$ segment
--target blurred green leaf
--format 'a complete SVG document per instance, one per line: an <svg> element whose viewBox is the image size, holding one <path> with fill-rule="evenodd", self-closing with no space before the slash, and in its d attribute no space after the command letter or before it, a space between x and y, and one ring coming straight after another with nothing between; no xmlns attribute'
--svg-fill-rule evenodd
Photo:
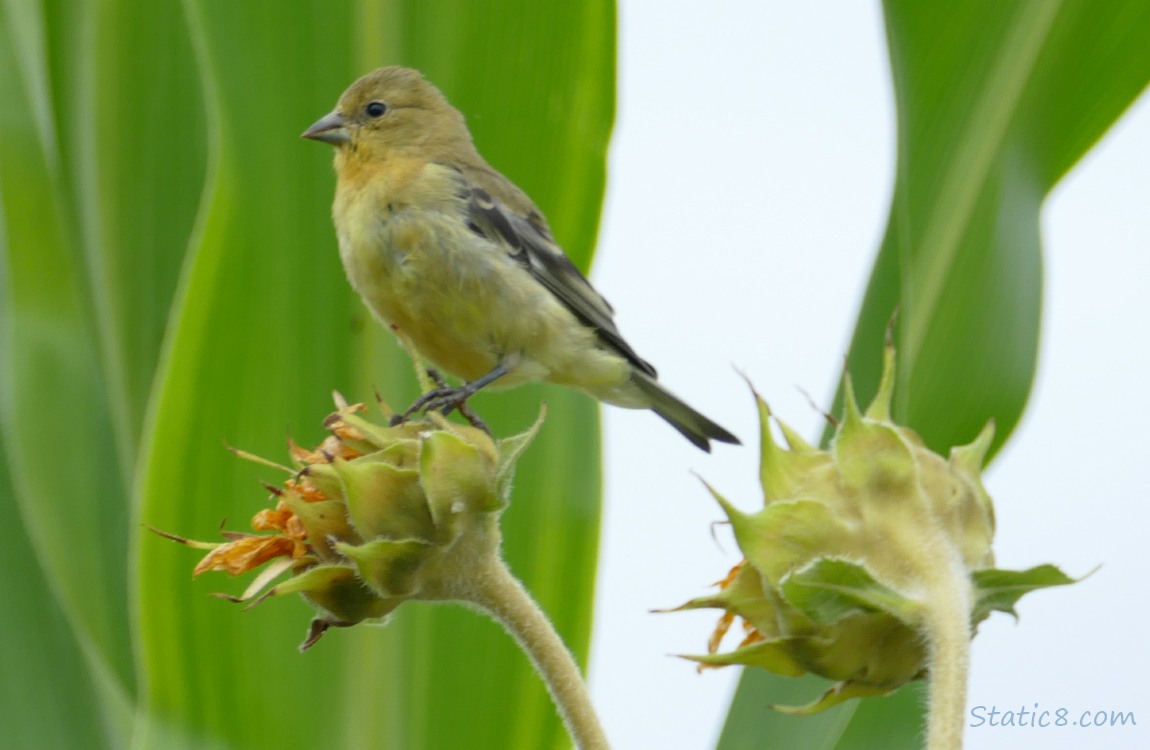
<svg viewBox="0 0 1150 750"><path fill-rule="evenodd" d="M0 570L4 571L4 605L0 610L0 687L0 741L5 747L59 749L93 747L103 744L109 747L124 739L117 727L105 723L101 694L89 675L88 666L64 615L51 593L50 584L43 574L28 539L24 536L5 462L0 462L0 516L9 520L8 532L0 546ZM67 706L68 721L59 721L59 706Z"/></svg>
<svg viewBox="0 0 1150 750"><path fill-rule="evenodd" d="M91 672L87 677L105 688L94 696L109 712L104 718L115 737L126 733L124 707L135 691L125 573L127 567L128 507L122 456L118 456L86 281L72 182L76 166L69 159L75 147L70 132L54 115L60 101L78 89L75 72L54 56L47 37L59 31L61 44L77 31L59 29L60 18L31 3L0 5L0 98L5 102L0 120L0 420L10 485L21 518L12 527L26 532L35 554L13 569L0 568L4 591L24 588L42 576L40 611L65 618L74 642L70 651L82 653ZM46 627L43 637L25 645L31 653L47 651L60 632ZM12 717L13 725L41 722L48 713L21 712ZM34 559L41 572L28 569Z"/></svg>
<svg viewBox="0 0 1150 750"><path fill-rule="evenodd" d="M181 267L184 261L207 171L206 114L185 17L176 4L129 0L104 1L93 15L89 59L94 62L84 84L85 133L78 137L84 147L77 197L82 204L83 234L105 365L110 383L109 397L123 451L132 458L138 453L140 433Z"/></svg>
<svg viewBox="0 0 1150 750"><path fill-rule="evenodd" d="M899 124L897 179L887 230L868 286L847 363L861 402L866 403L877 389L884 331L897 308L899 371L894 417L916 429L932 449L940 452L971 440L990 418L997 424L995 452L1011 434L1025 406L1035 371L1041 308L1042 264L1039 228L1041 203L1056 183L1126 110L1150 80L1150 5L1134 0L1097 4L1084 0L1001 2L975 0L941 3L889 0L884 4ZM764 709L783 688L783 680L747 673L743 677L719 745L722 749L744 747L756 736L766 745L786 731L786 747L886 748L917 747L922 702L901 694L847 706L797 723ZM890 726L914 728L898 738L888 735ZM845 718L853 711L853 719L840 737Z"/></svg>

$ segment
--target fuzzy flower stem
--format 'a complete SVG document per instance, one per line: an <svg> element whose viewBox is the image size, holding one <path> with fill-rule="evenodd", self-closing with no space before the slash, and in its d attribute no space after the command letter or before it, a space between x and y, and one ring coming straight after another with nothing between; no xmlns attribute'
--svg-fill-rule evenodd
<svg viewBox="0 0 1150 750"><path fill-rule="evenodd" d="M522 585L510 572L502 561L497 559L469 577L473 583L465 595L467 599L503 625L524 651L545 683L575 745L582 750L608 750L609 744L594 709L578 666L550 622Z"/></svg>
<svg viewBox="0 0 1150 750"><path fill-rule="evenodd" d="M969 577L956 551L935 559L929 567L929 592L926 604L925 624L929 650L927 740L927 750L962 750L971 636L970 632L972 593Z"/></svg>

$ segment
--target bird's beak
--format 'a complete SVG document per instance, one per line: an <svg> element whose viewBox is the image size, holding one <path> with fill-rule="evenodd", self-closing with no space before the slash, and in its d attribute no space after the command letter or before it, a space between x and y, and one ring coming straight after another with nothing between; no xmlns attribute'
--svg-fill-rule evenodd
<svg viewBox="0 0 1150 750"><path fill-rule="evenodd" d="M336 110L316 122L302 133L301 137L331 144L336 146L347 143L351 140L344 117Z"/></svg>

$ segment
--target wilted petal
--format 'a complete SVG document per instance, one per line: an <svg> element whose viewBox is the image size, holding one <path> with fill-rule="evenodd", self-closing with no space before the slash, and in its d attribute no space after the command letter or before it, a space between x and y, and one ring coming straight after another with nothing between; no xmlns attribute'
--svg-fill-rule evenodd
<svg viewBox="0 0 1150 750"><path fill-rule="evenodd" d="M214 570L223 571L233 576L247 572L276 557L291 556L296 547L295 540L281 536L248 536L219 546L207 554L194 569L193 574L197 576L205 571Z"/></svg>

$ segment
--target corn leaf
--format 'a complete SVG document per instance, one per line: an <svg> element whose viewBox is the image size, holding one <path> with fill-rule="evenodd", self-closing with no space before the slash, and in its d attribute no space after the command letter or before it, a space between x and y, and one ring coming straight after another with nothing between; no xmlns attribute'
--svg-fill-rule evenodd
<svg viewBox="0 0 1150 750"><path fill-rule="evenodd" d="M898 112L898 171L888 226L865 297L847 363L862 403L877 390L884 331L897 309L896 341L900 359L895 416L918 431L930 447L941 452L972 439L990 418L997 423L995 452L1007 438L1023 413L1034 375L1041 313L1042 271L1039 212L1048 192L1124 112L1150 81L1150 5L1132 0L1100 4L1077 0L1000 3L984 0L939 3L887 0L884 5ZM793 700L794 683L748 672L743 677L719 745L723 749L771 746L816 748L917 747L922 708L917 686L890 697L845 705L817 717L798 718L774 714L762 706ZM890 726L914 729L893 737ZM807 699L819 689L808 685Z"/></svg>

